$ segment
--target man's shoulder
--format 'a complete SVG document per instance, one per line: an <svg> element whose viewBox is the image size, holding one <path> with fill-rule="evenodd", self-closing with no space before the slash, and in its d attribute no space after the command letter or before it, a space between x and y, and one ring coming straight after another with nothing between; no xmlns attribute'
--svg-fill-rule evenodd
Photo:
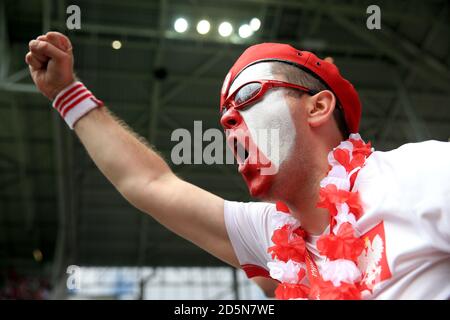
<svg viewBox="0 0 450 320"><path fill-rule="evenodd" d="M427 193L434 191L438 185L442 190L450 188L450 143L446 142L441 142L432 140L418 143L410 143L403 145L396 149L388 151L376 151L369 157L364 168L363 168L358 176L357 183L357 187L366 190L368 187L372 193L376 193L373 189L377 189L379 193L390 193L398 196L401 193L415 194L415 192Z"/></svg>
<svg viewBox="0 0 450 320"><path fill-rule="evenodd" d="M445 142L433 140L428 141L413 143L408 143L389 151L377 151L368 159L373 158L373 162L380 164L388 165L391 168L397 170L408 170L412 167L416 167L416 170L420 168L427 168L431 170L440 168L442 166L447 167L450 160L450 142Z"/></svg>
<svg viewBox="0 0 450 320"><path fill-rule="evenodd" d="M405 144L395 149L389 151L383 152L384 154L403 155L407 156L413 154L420 155L424 155L424 153L441 154L450 153L450 143L441 141L433 140L428 140L423 142L409 143Z"/></svg>

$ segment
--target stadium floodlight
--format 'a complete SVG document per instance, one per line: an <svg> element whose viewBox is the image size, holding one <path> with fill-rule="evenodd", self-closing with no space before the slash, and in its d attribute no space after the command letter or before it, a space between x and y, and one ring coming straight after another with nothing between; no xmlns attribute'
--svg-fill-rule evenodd
<svg viewBox="0 0 450 320"><path fill-rule="evenodd" d="M253 31L250 25L246 24L245 24L241 26L240 27L238 31L240 37L245 39L246 38L250 37L253 33Z"/></svg>
<svg viewBox="0 0 450 320"><path fill-rule="evenodd" d="M187 20L183 18L179 18L175 21L174 26L174 28L176 32L181 33L185 32L188 28L189 25L188 24Z"/></svg>
<svg viewBox="0 0 450 320"><path fill-rule="evenodd" d="M121 41L117 40L114 40L111 45L112 45L112 47L113 49L118 50L122 47L122 45Z"/></svg>
<svg viewBox="0 0 450 320"><path fill-rule="evenodd" d="M231 23L227 22L222 22L219 26L218 30L219 34L223 37L227 37L230 36L233 31L233 27L232 27Z"/></svg>
<svg viewBox="0 0 450 320"><path fill-rule="evenodd" d="M258 31L261 26L261 21L257 18L253 18L250 22L250 26L253 31Z"/></svg>
<svg viewBox="0 0 450 320"><path fill-rule="evenodd" d="M202 20L198 22L197 27L197 31L198 33L203 35L208 33L210 30L210 25L209 21L205 20Z"/></svg>

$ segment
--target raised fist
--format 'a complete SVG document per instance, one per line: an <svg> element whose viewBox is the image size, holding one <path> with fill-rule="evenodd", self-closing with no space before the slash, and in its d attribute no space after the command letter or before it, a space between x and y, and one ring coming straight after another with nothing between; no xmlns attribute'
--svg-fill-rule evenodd
<svg viewBox="0 0 450 320"><path fill-rule="evenodd" d="M73 61L72 46L69 39L63 34L56 32L48 32L47 34L39 36L37 39L29 41L29 52L25 55L25 60L29 67L32 79L41 93L51 100L53 100L57 94L75 80L75 76L73 70Z"/></svg>

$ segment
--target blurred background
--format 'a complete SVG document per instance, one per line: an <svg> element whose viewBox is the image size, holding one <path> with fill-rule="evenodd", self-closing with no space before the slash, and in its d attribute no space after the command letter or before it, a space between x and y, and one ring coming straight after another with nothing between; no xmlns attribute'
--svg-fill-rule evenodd
<svg viewBox="0 0 450 320"><path fill-rule="evenodd" d="M82 1L36 0L0 0L0 299L259 299L264 297L261 291L239 271L233 269L157 224L153 219L130 206L106 180L91 161L77 139L33 85L24 61L30 40L50 30L58 30L69 36L73 44L77 74L91 90L136 131L150 141L168 160L174 143L169 137L175 128L193 129L193 120L203 120L203 129L219 127L219 94L223 79L235 60L247 46L260 42L285 42L323 57L331 56L345 77L355 85L363 103L362 136L380 150L393 149L405 143L433 139L448 141L450 136L450 103L449 2L445 0L415 1L385 1L229 0L86 0ZM233 165L171 165L174 171L188 181L230 200L249 201L248 191ZM381 30L368 30L366 7L375 3L381 8ZM67 21L73 11L66 12L69 5L78 5L81 15L81 29L68 30Z"/></svg>

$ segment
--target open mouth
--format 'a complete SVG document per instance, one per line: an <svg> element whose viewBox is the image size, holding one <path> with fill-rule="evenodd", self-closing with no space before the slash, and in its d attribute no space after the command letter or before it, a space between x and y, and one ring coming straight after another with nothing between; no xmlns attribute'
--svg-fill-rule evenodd
<svg viewBox="0 0 450 320"><path fill-rule="evenodd" d="M238 162L238 164L244 164L245 162L249 157L249 153L246 147L247 146L247 142L245 145L245 146L240 143L237 138L232 139L234 140L233 149L234 147L234 153Z"/></svg>

